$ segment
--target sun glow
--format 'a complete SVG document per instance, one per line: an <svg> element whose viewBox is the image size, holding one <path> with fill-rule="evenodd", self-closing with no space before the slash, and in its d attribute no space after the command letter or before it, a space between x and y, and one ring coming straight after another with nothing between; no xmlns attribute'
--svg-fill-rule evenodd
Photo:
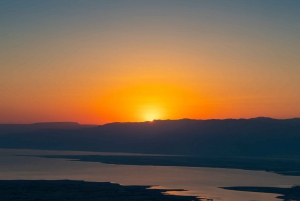
<svg viewBox="0 0 300 201"><path fill-rule="evenodd" d="M186 88L175 84L167 84L147 82L140 84L135 82L132 84L127 84L126 86L122 87L111 88L106 94L102 94L92 105L90 103L91 111L102 115L99 117L105 119L106 122L114 122L112 121L125 122L129 121L138 122L169 119L179 119L187 116L191 118L198 118L199 113L201 112L202 117L211 111L212 111L211 106L206 104L210 102L204 97L200 97ZM201 109L199 109L199 105L201 105ZM97 107L97 110L93 109Z"/></svg>
<svg viewBox="0 0 300 201"><path fill-rule="evenodd" d="M160 107L154 106L146 106L142 112L143 116L143 119L146 121L151 121L155 120L163 118L162 117L162 109L158 108Z"/></svg>

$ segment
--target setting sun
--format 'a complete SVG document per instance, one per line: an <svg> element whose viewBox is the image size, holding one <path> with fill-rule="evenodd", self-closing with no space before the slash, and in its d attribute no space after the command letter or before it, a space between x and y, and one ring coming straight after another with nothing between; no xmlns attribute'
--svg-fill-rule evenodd
<svg viewBox="0 0 300 201"><path fill-rule="evenodd" d="M142 111L143 117L144 120L147 121L151 121L155 120L160 119L162 118L162 114L160 113L162 113L161 109L155 106L148 106L144 108L144 111Z"/></svg>
<svg viewBox="0 0 300 201"><path fill-rule="evenodd" d="M99 96L94 103L89 104L91 108L90 110L97 114L102 114L102 116L98 116L108 122L113 121L123 122L130 121L146 121L170 119L178 119L183 118L187 115L182 112L183 110L192 117L196 117L197 113L197 106L201 104L201 113L203 116L214 110L207 104L209 102L205 96L201 97L197 94L192 92L188 89L182 87L177 84L169 84L153 83L149 82L144 84L134 83L129 84L125 87L119 87L113 88L107 93Z"/></svg>

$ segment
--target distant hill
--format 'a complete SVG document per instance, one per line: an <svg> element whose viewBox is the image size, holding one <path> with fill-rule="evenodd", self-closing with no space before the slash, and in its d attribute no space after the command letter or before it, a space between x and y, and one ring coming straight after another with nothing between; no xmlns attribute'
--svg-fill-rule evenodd
<svg viewBox="0 0 300 201"><path fill-rule="evenodd" d="M252 119L236 119L214 120L192 120L188 119L176 120L156 120L152 122L128 123L112 123L90 128L77 128L67 129L57 128L33 130L26 130L13 133L8 133L0 135L0 148L7 148L53 149L62 150L106 151L113 152L151 153L160 154L180 154L204 156L264 157L285 158L300 158L300 118L282 120L267 118L254 118Z"/></svg>
<svg viewBox="0 0 300 201"><path fill-rule="evenodd" d="M76 122L39 122L41 123L27 124L0 124L0 135L11 133L26 132L32 131L40 129L77 129L81 128L92 127L96 125L83 125L79 124Z"/></svg>

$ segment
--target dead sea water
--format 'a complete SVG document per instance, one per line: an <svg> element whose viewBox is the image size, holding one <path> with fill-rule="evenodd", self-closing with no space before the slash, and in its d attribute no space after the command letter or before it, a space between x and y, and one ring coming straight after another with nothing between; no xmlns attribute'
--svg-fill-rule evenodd
<svg viewBox="0 0 300 201"><path fill-rule="evenodd" d="M41 155L108 155L112 154L117 155L127 155L123 153L107 153L85 152L63 151L20 150L0 149L0 180L13 180L17 179L32 180L40 179L55 180L66 179L118 183L124 185L150 185L156 188L185 189L187 192L178 191L168 193L184 195L195 195L201 197L211 198L215 200L248 201L272 201L276 200L276 194L257 193L248 192L230 191L218 187L241 186L289 187L293 185L300 185L300 176L286 176L263 171L254 171L234 169L214 168L189 167L169 166L150 166L105 164L97 162L86 162L55 158L48 158L34 157Z"/></svg>

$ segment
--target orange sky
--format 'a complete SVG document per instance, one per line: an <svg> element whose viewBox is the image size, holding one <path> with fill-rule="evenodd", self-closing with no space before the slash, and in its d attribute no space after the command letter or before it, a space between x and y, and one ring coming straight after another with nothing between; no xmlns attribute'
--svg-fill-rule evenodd
<svg viewBox="0 0 300 201"><path fill-rule="evenodd" d="M222 118L248 118L260 116L267 116L275 118L291 118L300 116L300 47L299 38L300 34L298 3L264 2L231 4L200 2L166 2L154 1L150 3L140 2L100 2L88 1L63 3L58 1L40 3L34 2L15 4L9 1L2 4L0 29L4 31L0 38L0 123L28 123L50 121L74 121L82 123L95 123L100 124L117 121L143 121L155 119L173 119L188 118L199 119ZM283 8L287 9L279 13L276 11Z"/></svg>

